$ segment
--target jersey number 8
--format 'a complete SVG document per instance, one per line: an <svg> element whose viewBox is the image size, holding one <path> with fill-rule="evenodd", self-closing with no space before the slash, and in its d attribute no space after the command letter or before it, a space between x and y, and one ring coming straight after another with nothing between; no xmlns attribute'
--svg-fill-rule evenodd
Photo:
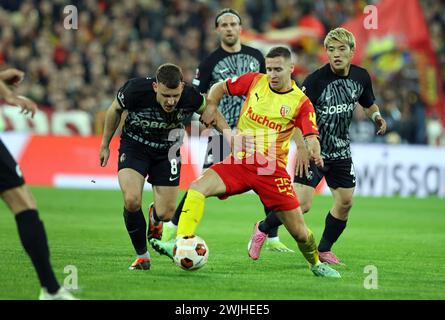
<svg viewBox="0 0 445 320"><path fill-rule="evenodd" d="M173 159L170 161L171 165L171 173L172 175L176 175L178 173L177 160L175 159Z"/></svg>

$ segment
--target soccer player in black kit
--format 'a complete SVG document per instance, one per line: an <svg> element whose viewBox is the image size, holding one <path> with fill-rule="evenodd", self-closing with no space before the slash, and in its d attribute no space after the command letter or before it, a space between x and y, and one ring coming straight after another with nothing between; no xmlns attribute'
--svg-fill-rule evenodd
<svg viewBox="0 0 445 320"><path fill-rule="evenodd" d="M213 84L251 72L255 72L266 73L264 56L260 51L252 47L241 44L240 37L242 23L239 13L235 10L228 8L224 8L215 16L215 27L220 39L220 46L202 61L197 70L195 78L192 83L201 93L206 94ZM224 145L224 140L221 134L215 133L209 137L208 145L206 155L204 162L204 169L208 168L214 164L220 162L230 154L230 148ZM232 129L236 127L245 98L241 96L233 96L225 95L219 105L219 109ZM172 239L176 236L176 231L180 215L186 195L185 194L176 211L174 218L164 226L163 241L168 241ZM270 230L267 244L271 250L279 252L291 252L292 250L288 248L278 239L278 227ZM268 213L267 209L264 210Z"/></svg>
<svg viewBox="0 0 445 320"><path fill-rule="evenodd" d="M313 163L309 164L307 150L301 131L297 131L297 154L296 175L294 179L294 185L303 213L308 212L312 205L315 189L324 176L334 198L334 203L327 215L325 221L325 228L318 248L320 261L335 265L341 263L331 249L345 228L350 210L352 206L352 198L356 183L356 178L350 148L349 128L355 107L359 104L363 107L365 114L377 125L377 134L382 135L386 132L386 123L380 114L379 108L374 102L375 98L373 92L370 76L366 70L351 63L355 47L355 39L352 33L343 28L337 28L330 31L325 38L324 45L330 62L306 77L302 86L303 92L309 97L315 108L321 147L321 154L324 161L324 169L317 168ZM281 224L273 212L259 226L260 231L267 234L269 229Z"/></svg>
<svg viewBox="0 0 445 320"><path fill-rule="evenodd" d="M156 78L135 78L128 81L118 91L116 98L107 111L104 130L100 152L100 160L101 166L106 166L109 156L109 144L119 124L123 111L128 111L120 141L118 164L118 177L124 200L124 219L126 227L137 255L136 259L129 269L150 269L150 257L147 247L147 238L159 238L162 231L162 221L169 221L174 214L179 185L181 162L179 151L184 132L184 121L195 112L202 114L201 121L206 125L214 124L216 128L222 131L226 129L230 138L230 130L223 116L214 108L206 108L206 98L189 85L184 83L181 69L173 64L163 64L156 70ZM143 186L147 175L147 181L153 185L154 205L149 209L148 227L141 208Z"/></svg>
<svg viewBox="0 0 445 320"><path fill-rule="evenodd" d="M68 291L58 283L50 262L50 255L48 243L43 222L40 220L36 202L31 192L26 185L20 168L1 140L0 141L0 196L6 203L15 216L16 222L21 243L32 262L38 276L41 287L39 298L41 300L76 300L69 291ZM3 98L8 105L21 107L24 114L30 114L32 118L37 110L37 105L31 100L23 96L18 96L9 89L7 84L13 85L17 85L23 80L24 74L22 71L13 68L9 68L0 72L0 98Z"/></svg>

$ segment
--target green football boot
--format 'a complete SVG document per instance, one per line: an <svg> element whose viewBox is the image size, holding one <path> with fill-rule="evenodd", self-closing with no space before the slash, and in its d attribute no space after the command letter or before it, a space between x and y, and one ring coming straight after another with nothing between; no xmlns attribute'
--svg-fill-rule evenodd
<svg viewBox="0 0 445 320"><path fill-rule="evenodd" d="M286 253L284 252L294 252L293 250L289 248L283 243L278 239L274 239L276 240L267 240L266 244L266 248L270 251Z"/></svg>
<svg viewBox="0 0 445 320"><path fill-rule="evenodd" d="M341 277L340 273L332 268L326 263L322 263L311 267L311 271L313 272L315 276L321 277L334 278L341 278Z"/></svg>
<svg viewBox="0 0 445 320"><path fill-rule="evenodd" d="M158 240L159 239L152 238L149 242L153 249L159 253L159 254L168 256L169 258L173 259L173 251L175 244L175 239L171 240L167 242Z"/></svg>

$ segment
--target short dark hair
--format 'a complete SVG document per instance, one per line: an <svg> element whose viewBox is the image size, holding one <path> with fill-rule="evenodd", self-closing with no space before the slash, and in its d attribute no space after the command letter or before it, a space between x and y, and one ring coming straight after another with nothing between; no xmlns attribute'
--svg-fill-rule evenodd
<svg viewBox="0 0 445 320"><path fill-rule="evenodd" d="M182 71L180 67L174 64L170 63L165 63L158 67L157 71L156 72L156 82L164 84L167 88L174 89L176 89L180 84L183 80L183 76Z"/></svg>
<svg viewBox="0 0 445 320"><path fill-rule="evenodd" d="M268 53L266 54L266 58L270 58L281 57L288 59L292 58L291 57L291 52L288 48L280 46L278 46L270 49Z"/></svg>
<svg viewBox="0 0 445 320"><path fill-rule="evenodd" d="M234 15L239 19L239 23L240 25L242 24L240 15L239 14L236 10L229 8L224 8L216 15L215 20L215 28L218 27L218 21L220 17L226 14L233 15Z"/></svg>

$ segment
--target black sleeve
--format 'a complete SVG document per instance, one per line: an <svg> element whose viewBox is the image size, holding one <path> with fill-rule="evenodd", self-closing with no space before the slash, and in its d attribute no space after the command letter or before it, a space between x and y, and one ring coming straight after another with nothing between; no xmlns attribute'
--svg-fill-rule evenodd
<svg viewBox="0 0 445 320"><path fill-rule="evenodd" d="M317 82L315 78L315 75L312 73L305 78L302 85L302 90L309 99L315 105L316 102L318 98L318 92L316 84Z"/></svg>
<svg viewBox="0 0 445 320"><path fill-rule="evenodd" d="M118 90L116 97L117 100L120 106L124 109L131 109L133 100L132 97L131 90L132 92L132 82L133 81L129 80Z"/></svg>
<svg viewBox="0 0 445 320"><path fill-rule="evenodd" d="M258 58L260 63L260 67L259 72L262 73L266 74L267 73L266 70L265 61L264 57L260 52L260 56Z"/></svg>
<svg viewBox="0 0 445 320"><path fill-rule="evenodd" d="M367 108L371 107L374 104L375 98L373 91L371 79L369 74L365 69L364 74L364 81L363 85L364 89L362 94L359 99L359 102L362 107Z"/></svg>
<svg viewBox="0 0 445 320"><path fill-rule="evenodd" d="M195 78L192 82L192 83L197 90L201 93L208 93L206 92L210 89L211 77L211 72L212 74L211 65L206 61L208 60L204 60L199 66L196 72Z"/></svg>
<svg viewBox="0 0 445 320"><path fill-rule="evenodd" d="M197 112L203 107L204 101L204 96L199 93L195 87L186 87L188 88L186 92L187 96L187 100L190 107L193 112Z"/></svg>

